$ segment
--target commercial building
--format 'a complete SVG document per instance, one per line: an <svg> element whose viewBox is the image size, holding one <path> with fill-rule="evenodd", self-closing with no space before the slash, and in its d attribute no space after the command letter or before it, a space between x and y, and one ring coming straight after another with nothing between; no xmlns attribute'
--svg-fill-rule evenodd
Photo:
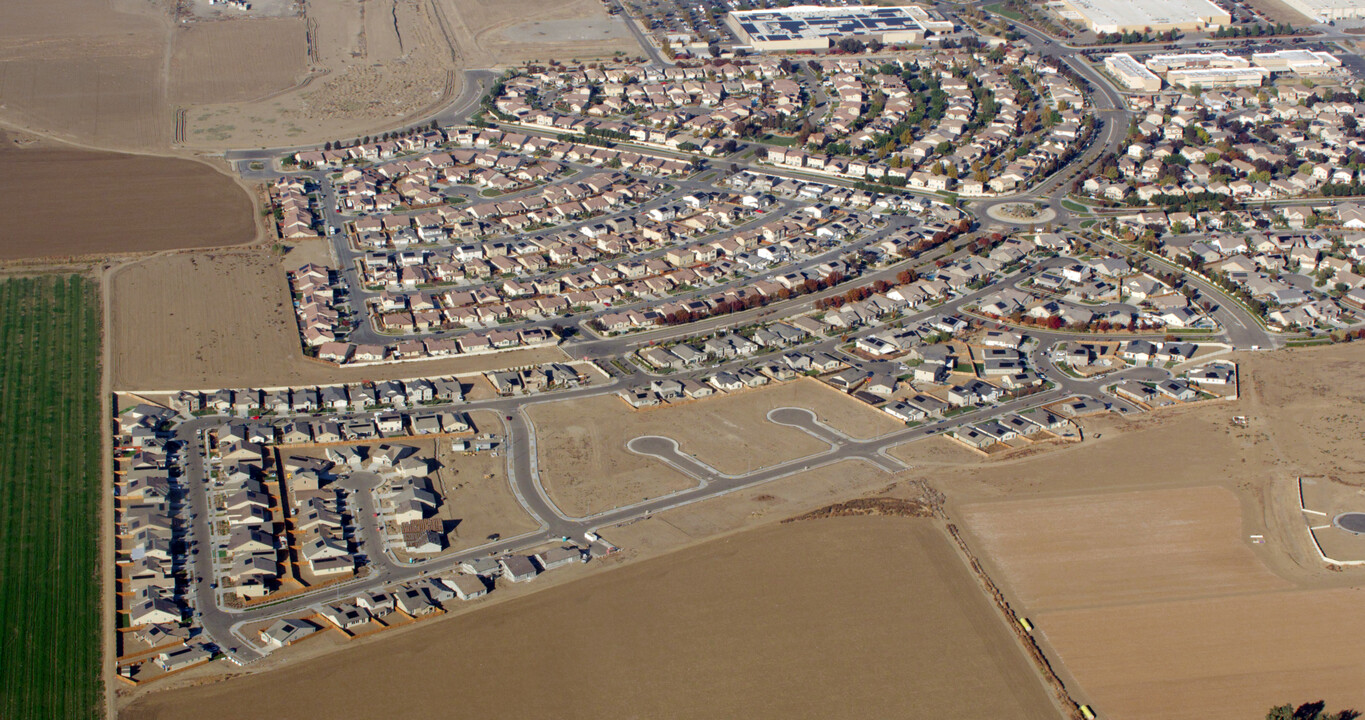
<svg viewBox="0 0 1365 720"><path fill-rule="evenodd" d="M1341 65L1340 61L1329 53L1304 50L1282 50L1273 52L1252 54L1252 62L1256 67L1264 68L1272 73L1292 72L1298 75L1325 75Z"/></svg>
<svg viewBox="0 0 1365 720"><path fill-rule="evenodd" d="M1241 57L1229 56L1223 52L1210 53L1159 54L1149 57L1145 62L1146 67L1154 72L1160 73L1175 70L1212 68L1245 68L1250 66L1249 60Z"/></svg>
<svg viewBox="0 0 1365 720"><path fill-rule="evenodd" d="M1158 92L1163 84L1160 78L1137 61L1130 55L1126 53L1120 53L1106 57L1104 63L1106 68L1126 89L1144 92Z"/></svg>
<svg viewBox="0 0 1365 720"><path fill-rule="evenodd" d="M1061 0L1063 6L1069 9L1088 27L1098 33L1118 33L1136 31L1197 30L1231 24L1230 13L1207 0L1144 0L1137 2L1130 0Z"/></svg>
<svg viewBox="0 0 1365 720"><path fill-rule="evenodd" d="M1269 77L1269 70L1257 67L1246 68L1212 68L1177 70L1171 70L1165 78L1173 86L1188 88L1198 86L1205 89L1237 87L1241 88L1258 87Z"/></svg>
<svg viewBox="0 0 1365 720"><path fill-rule="evenodd" d="M920 42L930 34L952 32L953 23L934 16L923 8L911 5L894 7L860 6L838 7L800 6L767 10L735 11L728 13L725 22L741 42L758 51L827 50L833 42L850 37L866 41L877 40L885 44Z"/></svg>
<svg viewBox="0 0 1365 720"><path fill-rule="evenodd" d="M1332 20L1341 20L1365 18L1365 4L1358 0L1284 0L1285 4L1314 20L1321 22Z"/></svg>

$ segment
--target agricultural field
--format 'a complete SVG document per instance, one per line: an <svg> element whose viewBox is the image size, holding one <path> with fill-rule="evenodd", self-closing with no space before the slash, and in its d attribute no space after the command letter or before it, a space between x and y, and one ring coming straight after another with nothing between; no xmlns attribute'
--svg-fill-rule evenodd
<svg viewBox="0 0 1365 720"><path fill-rule="evenodd" d="M384 637L309 661L229 680L145 695L128 708L127 716L159 720L236 718L247 703L271 709L278 717L439 714L457 706L464 715L496 717L843 718L1006 718L1028 720L1059 717L1038 674L941 529L931 519L895 517L845 517L772 525L577 579L430 624L420 631ZM537 692L469 692L469 688L497 687L511 679Z"/></svg>
<svg viewBox="0 0 1365 720"><path fill-rule="evenodd" d="M237 244L253 241L258 233L249 196L234 180L199 161L86 150L46 141L16 144L12 137L0 131L0 163L7 171L0 174L0 214L7 218L7 231L0 243L0 260L120 253ZM72 177L82 178L73 194Z"/></svg>
<svg viewBox="0 0 1365 720"><path fill-rule="evenodd" d="M0 281L0 404L0 529L0 611L7 620L4 643L0 643L0 718L99 718L101 699L100 571L98 554L101 484L100 369L100 321L94 285L79 277L41 277Z"/></svg>

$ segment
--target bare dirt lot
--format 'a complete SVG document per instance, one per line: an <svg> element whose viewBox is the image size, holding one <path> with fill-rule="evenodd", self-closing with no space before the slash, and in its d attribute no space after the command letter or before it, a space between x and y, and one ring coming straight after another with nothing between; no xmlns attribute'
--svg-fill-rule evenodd
<svg viewBox="0 0 1365 720"><path fill-rule="evenodd" d="M1365 453L1357 440L1365 413L1365 380L1357 370L1362 348L1350 345L1239 356L1244 395L1241 401L1176 408L1134 419L1100 416L1084 421L1089 441L1038 456L933 473L929 481L949 495L949 514L964 517L969 543L1019 611L1032 617L1044 645L1081 701L1090 703L1104 716L1122 719L1260 716L1269 706L1308 697L1325 699L1331 707L1359 707L1365 700L1358 603L1365 576L1358 567L1330 571L1313 551L1298 504L1296 476L1348 474ZM1245 414L1245 428L1231 420Z"/></svg>
<svg viewBox="0 0 1365 720"><path fill-rule="evenodd" d="M643 52L620 18L608 16L599 0L531 0L514 4L488 0L437 0L450 20L456 44L469 66L476 67L516 64L529 60L563 60L607 57L619 52L637 56Z"/></svg>
<svg viewBox="0 0 1365 720"><path fill-rule="evenodd" d="M981 547L1005 573L1018 597L1033 611L1148 602L1171 597L1254 592L1289 588L1289 583L1269 572L1245 544L1237 542L1243 528L1236 495L1221 486L1127 492L968 505L960 513L966 526L981 542Z"/></svg>
<svg viewBox="0 0 1365 720"><path fill-rule="evenodd" d="M359 368L338 368L302 357L281 257L261 248L190 254L164 255L133 263L115 272L112 279L113 321L111 348L114 387L121 389L160 390L326 383L463 373L565 359L556 347Z"/></svg>
<svg viewBox="0 0 1365 720"><path fill-rule="evenodd" d="M301 80L307 72L306 22L301 18L251 20L195 23L175 31L170 64L169 99L175 104L238 102L257 98L290 88Z"/></svg>
<svg viewBox="0 0 1365 720"><path fill-rule="evenodd" d="M955 441L941 435L937 435L919 439L893 446L887 452L894 457L917 466L951 466L978 463L983 461L983 456Z"/></svg>
<svg viewBox="0 0 1365 720"><path fill-rule="evenodd" d="M0 216L6 217L6 231L0 244L0 260L48 256L72 256L229 245L254 241L257 233L250 197L236 182L204 163L188 160L85 150L46 141L16 145L6 133L0 132Z"/></svg>
<svg viewBox="0 0 1365 720"><path fill-rule="evenodd" d="M125 0L54 0L3 4L0 15L0 120L38 133L100 148L161 151L179 148L204 151L313 143L377 133L411 124L454 99L461 90L463 69L513 65L532 58L583 59L642 52L620 18L609 17L598 0L498 2L491 0L335 0L323 3L258 2L251 12L209 6L202 0L181 6Z"/></svg>
<svg viewBox="0 0 1365 720"><path fill-rule="evenodd" d="M447 547L453 551L489 543L490 536L512 537L537 529L537 524L521 507L512 492L507 479L505 453L499 452L496 456L489 452L464 454L452 451L449 438L434 441L440 449L435 456L441 467L433 475L433 483L442 499L439 516L454 521L447 537ZM479 431L503 435L503 428L495 412L479 411L470 415Z"/></svg>
<svg viewBox="0 0 1365 720"><path fill-rule="evenodd" d="M655 458L635 454L626 448L626 443L639 436L658 435L677 440L680 452L694 454L697 459L726 474L741 474L825 450L829 446L801 430L773 423L765 418L769 409L791 405L811 390L773 386L647 410L636 410L614 395L534 405L528 411L536 429L542 481L559 508L572 516L583 516L690 487L697 482Z"/></svg>
<svg viewBox="0 0 1365 720"><path fill-rule="evenodd" d="M640 434L628 406L613 394L583 399L534 405L527 411L536 431L540 478L549 496L562 511L572 516L585 516L625 504L695 486L695 480L654 458L635 454L626 449L625 443Z"/></svg>
<svg viewBox="0 0 1365 720"><path fill-rule="evenodd" d="M905 427L903 423L818 381L808 378L800 378L774 388L757 397L765 411L779 407L801 407L815 412L818 420L844 434L856 439L874 438Z"/></svg>
<svg viewBox="0 0 1365 720"><path fill-rule="evenodd" d="M1172 719L1261 717L1272 706L1305 698L1322 699L1333 709L1365 706L1365 645L1359 641L1365 625L1359 610L1362 594L1357 588L1300 592L1277 592L1069 611L1036 617L1037 626L1075 675L1098 711L1117 720L1160 717Z"/></svg>
<svg viewBox="0 0 1365 720"><path fill-rule="evenodd" d="M28 129L88 144L119 149L140 149L163 146L170 140L172 120L164 100L162 56L170 27L169 17L151 5L130 0L62 0L58 2L5 3L0 12L0 118Z"/></svg>
<svg viewBox="0 0 1365 720"><path fill-rule="evenodd" d="M500 3L489 0L340 0L336 2L307 4L302 20L250 20L251 28L267 23L303 23L312 43L296 40L292 32L262 49L262 57L287 59L288 74L276 62L265 72L245 65L225 81L236 87L271 87L271 95L259 91L248 97L203 97L187 107L185 145L204 150L349 139L398 127L425 116L455 98L462 89L464 69L503 67L536 58L583 59L610 56L618 52L639 54L641 50L620 19L609 17L598 0L583 0ZM306 53L306 68L292 62L301 53ZM279 84L293 77L297 87Z"/></svg>
<svg viewBox="0 0 1365 720"><path fill-rule="evenodd" d="M648 519L602 529L603 533L614 543L622 546L622 558L629 559L651 556L801 514L838 501L868 493L919 498L918 488L898 481L896 477L862 460L846 460L795 474L719 498L691 504L654 514Z"/></svg>
<svg viewBox="0 0 1365 720"><path fill-rule="evenodd" d="M838 518L769 527L559 586L302 664L231 681L149 695L128 709L124 716L152 719L237 717L245 702L267 706L280 717L321 716L417 715L457 706L465 713L501 717L744 717L761 718L972 717L1049 718L1057 716L1036 674L941 532L930 521L899 518ZM470 687L499 687L512 679L537 692L469 692ZM821 585L833 592L811 592L811 568L820 567ZM578 668L592 668L590 683Z"/></svg>

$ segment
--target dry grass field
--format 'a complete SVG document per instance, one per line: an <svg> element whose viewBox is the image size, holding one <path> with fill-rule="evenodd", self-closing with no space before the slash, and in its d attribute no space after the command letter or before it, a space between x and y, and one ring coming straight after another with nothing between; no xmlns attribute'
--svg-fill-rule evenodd
<svg viewBox="0 0 1365 720"><path fill-rule="evenodd" d="M169 18L152 5L128 0L63 0L59 2L9 2L0 7L0 118L21 127L86 144L119 149L164 147L170 140L173 121L164 99L163 52L170 27Z"/></svg>
<svg viewBox="0 0 1365 720"><path fill-rule="evenodd" d="M536 427L542 482L555 503L570 516L583 516L694 486L696 481L652 457L634 454L625 445L638 436L659 435L677 440L680 450L726 474L742 474L825 450L829 446L797 428L775 424L765 418L769 409L810 401L800 396L820 389L790 389L780 385L651 409L635 410L614 395L533 405L528 412Z"/></svg>
<svg viewBox="0 0 1365 720"><path fill-rule="evenodd" d="M821 422L850 437L860 440L874 438L905 427L903 423L876 409L826 385L810 378L799 378L794 381L782 384L754 398L761 409L766 410L781 407L801 407L813 411Z"/></svg>
<svg viewBox="0 0 1365 720"><path fill-rule="evenodd" d="M599 0L531 0L509 4L496 0L437 0L449 20L457 47L469 67L487 67L516 64L529 60L564 60L608 57L618 52L639 56L643 52L621 20L608 15Z"/></svg>
<svg viewBox="0 0 1365 720"><path fill-rule="evenodd" d="M292 81L279 85L287 76L274 67L268 77L275 85L266 91L231 97L205 97L186 108L186 146L206 150L286 144L290 145L340 140L395 129L453 99L461 88L460 70L467 67L445 32L442 17L432 0L341 0L334 2L306 4L303 17L289 20L251 20L249 24L276 23L283 27L308 27L311 45L300 31L278 30L289 35L286 42L263 51L270 57L288 58ZM238 85L254 73L240 72L230 81Z"/></svg>
<svg viewBox="0 0 1365 720"><path fill-rule="evenodd" d="M218 103L246 101L288 89L300 81L307 72L306 22L300 18L267 19L195 23L177 30L174 34L170 60L169 97L172 104ZM233 72L222 72L230 67Z"/></svg>
<svg viewBox="0 0 1365 720"><path fill-rule="evenodd" d="M495 456L487 452L467 454L452 452L450 439L433 440L440 448L435 456L441 467L433 476L433 484L442 498L440 517L459 520L447 535L448 547L453 551L485 544L490 535L497 534L503 537L513 537L537 529L538 525L521 507L512 492L507 479L505 452ZM497 414L490 411L477 411L470 416L479 431L505 435Z"/></svg>
<svg viewBox="0 0 1365 720"><path fill-rule="evenodd" d="M925 467L965 465L982 462L983 456L955 441L941 435L937 435L918 439L893 446L887 450L888 454L907 463Z"/></svg>
<svg viewBox="0 0 1365 720"><path fill-rule="evenodd" d="M18 146L0 131L0 212L8 221L0 246L0 260L48 256L72 256L228 245L252 241L257 237L250 198L236 182L205 164L188 160L84 150L47 141Z"/></svg>
<svg viewBox="0 0 1365 720"><path fill-rule="evenodd" d="M245 704L269 708L277 717L419 715L459 708L462 714L493 717L848 718L887 717L1053 718L1057 715L1033 669L942 533L930 521L898 518L840 518L768 527L547 589L405 633L262 674L144 696L124 716L151 720L236 718ZM470 688L503 688L512 681L535 692L469 692Z"/></svg>
<svg viewBox="0 0 1365 720"><path fill-rule="evenodd" d="M564 354L555 347L486 355L358 368L338 368L302 357L281 258L261 248L193 254L169 254L137 262L117 270L112 279L113 315L112 340L113 382L116 389L158 390L324 383L462 373L564 359Z"/></svg>
<svg viewBox="0 0 1365 720"><path fill-rule="evenodd" d="M694 486L696 481L656 459L632 453L624 445L640 433L629 414L631 409L618 397L606 395L578 400L538 404L530 407L527 414L535 426L540 479L549 496L562 512L572 516L586 516L645 498L658 496Z"/></svg>
<svg viewBox="0 0 1365 720"><path fill-rule="evenodd" d="M1314 24L1314 21L1280 0L1248 0L1248 5L1265 15L1272 22L1287 22L1296 27L1304 27Z"/></svg>
<svg viewBox="0 0 1365 720"><path fill-rule="evenodd" d="M1196 487L1176 489L1111 493L976 504L963 507L960 515L967 528L980 540L980 551L992 558L1008 580L1016 596L1034 612L1159 601L1168 598L1249 593L1287 589L1291 585L1268 570L1243 542L1240 506L1233 492L1221 487Z"/></svg>
<svg viewBox="0 0 1365 720"><path fill-rule="evenodd" d="M1365 706L1365 650L1358 641L1360 593L1365 577L1357 567L1331 573L1312 551L1297 497L1296 476L1349 476L1365 454L1358 440L1365 415L1365 379L1359 372L1360 345L1242 355L1243 398L1235 402L1181 408L1134 419L1101 416L1086 420L1088 442L1040 455L933 473L928 480L949 495L949 514L963 519L971 546L1020 612L1032 617L1045 647L1082 702L1090 702L1101 715L1118 719L1258 716L1274 704L1324 698L1332 708ZM1233 415L1246 415L1246 428L1230 422Z"/></svg>
<svg viewBox="0 0 1365 720"><path fill-rule="evenodd" d="M1269 707L1287 702L1323 699L1333 708L1365 707L1365 644L1359 642L1365 623L1359 610L1362 592L1356 588L1298 592L1273 592L1047 613L1035 618L1039 630L1073 673L1098 712L1116 720L1156 718L1180 720L1262 717Z"/></svg>
<svg viewBox="0 0 1365 720"><path fill-rule="evenodd" d="M836 502L870 493L904 495L918 500L916 488L898 483L894 476L862 460L845 460L801 472L719 498L691 504L654 514L648 519L603 529L604 535L623 548L622 557L627 560L651 556L801 514Z"/></svg>
<svg viewBox="0 0 1365 720"><path fill-rule="evenodd" d="M163 151L173 147L209 151L233 148L319 143L391 130L421 118L458 96L464 69L506 66L534 58L591 58L642 52L620 19L609 17L598 0L495 2L491 0L345 0L300 4L302 11L282 5L258 18L208 12L219 19L180 22L171 3L130 0L53 0L49 2L5 3L0 13L0 119L28 130L100 148Z"/></svg>

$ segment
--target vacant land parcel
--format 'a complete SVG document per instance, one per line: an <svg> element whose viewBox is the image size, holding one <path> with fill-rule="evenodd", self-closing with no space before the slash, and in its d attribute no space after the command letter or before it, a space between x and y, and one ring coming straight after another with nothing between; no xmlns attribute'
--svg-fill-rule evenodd
<svg viewBox="0 0 1365 720"><path fill-rule="evenodd" d="M100 714L100 668L99 571L97 551L100 511L100 482L99 317L92 284L76 276L15 279L0 282L0 400L0 574L0 614L6 618L6 637L0 645L0 718L95 718Z"/></svg>
<svg viewBox="0 0 1365 720"><path fill-rule="evenodd" d="M0 135L0 215L6 218L7 228L0 243L0 260L48 256L71 256L242 244L256 239L250 196L232 179L197 161L84 150L45 141L17 147L4 133Z"/></svg>
<svg viewBox="0 0 1365 720"><path fill-rule="evenodd" d="M164 146L171 137L172 117L166 108L163 75L163 49L170 18L153 4L126 0L57 0L48 2L8 2L0 4L0 118L31 130L102 147L144 149Z"/></svg>
<svg viewBox="0 0 1365 720"><path fill-rule="evenodd" d="M423 630L358 645L308 663L220 683L149 695L128 709L128 716L158 720L236 718L247 701L281 717L402 715L418 716L458 706L468 716L585 718L622 717L717 718L787 718L950 717L1031 719L1058 717L1039 678L997 614L933 520L901 518L837 518L766 527L585 578L431 625ZM468 692L469 687L492 687L511 678L537 692ZM592 667L590 682L575 668Z"/></svg>
<svg viewBox="0 0 1365 720"><path fill-rule="evenodd" d="M585 59L610 56L617 52L638 56L643 49L633 39L620 17L607 15L602 3L595 0L532 0L509 4L496 0L436 0L450 21L454 43L464 57L467 66L482 67L517 64L528 60Z"/></svg>
<svg viewBox="0 0 1365 720"><path fill-rule="evenodd" d="M1365 702L1365 652L1356 641L1365 624L1357 613L1358 591L1346 589L1301 589L1267 569L1246 542L1241 508L1232 491L1219 487L1192 487L988 503L964 507L964 521L997 571L992 574L1014 596L1072 677L1082 698L1106 716L1121 720L1151 718L1249 717L1277 703L1306 694L1324 698L1334 707L1353 707Z"/></svg>
<svg viewBox="0 0 1365 720"><path fill-rule="evenodd" d="M528 410L537 432L542 479L552 499L569 515L584 516L697 485L697 481L654 457L632 453L625 445L640 436L664 436L677 442L679 450L723 473L737 475L823 451L830 446L798 428L776 424L765 417L773 407L819 405L810 398L852 403L857 401L824 395L819 388L794 389L781 385L651 409L635 410L614 395L537 404ZM821 417L833 416L816 410Z"/></svg>
<svg viewBox="0 0 1365 720"><path fill-rule="evenodd" d="M171 103L218 103L246 101L288 89L300 81L307 72L307 46L305 21L301 18L271 18L240 21L195 23L178 29L174 35L170 67L168 92ZM223 72L223 68L232 68L232 72Z"/></svg>
<svg viewBox="0 0 1365 720"><path fill-rule="evenodd" d="M303 357L281 258L263 249L238 249L208 253L163 255L143 260L120 269L112 278L112 311L111 352L114 387L125 390L163 390L341 382L476 372L566 359L560 349L547 347L375 367L339 368Z"/></svg>

